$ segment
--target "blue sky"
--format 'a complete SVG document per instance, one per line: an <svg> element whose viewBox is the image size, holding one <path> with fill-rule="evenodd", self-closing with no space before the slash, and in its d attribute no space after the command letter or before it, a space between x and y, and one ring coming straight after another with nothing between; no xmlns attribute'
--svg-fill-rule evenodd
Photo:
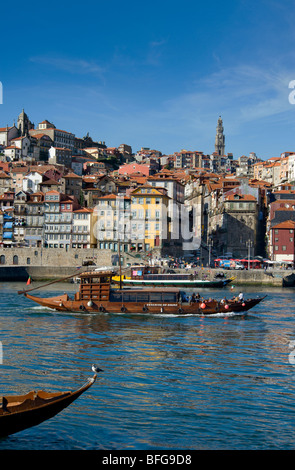
<svg viewBox="0 0 295 470"><path fill-rule="evenodd" d="M279 156L283 151L295 151L295 105L289 102L289 82L295 79L295 9L293 1L259 0L216 2L151 0L145 4L133 1L85 1L76 3L68 1L35 2L4 2L1 8L1 49L0 80L3 86L3 102L0 106L0 127L13 123L23 108L35 125L47 118L59 128L70 131L82 138L88 131L94 140L105 141L108 146L119 146L122 142L131 145L134 153L143 146L159 150L165 155L184 149L213 153L216 127L219 114L223 119L226 142L225 152L233 152L235 158L254 152L262 159Z"/></svg>

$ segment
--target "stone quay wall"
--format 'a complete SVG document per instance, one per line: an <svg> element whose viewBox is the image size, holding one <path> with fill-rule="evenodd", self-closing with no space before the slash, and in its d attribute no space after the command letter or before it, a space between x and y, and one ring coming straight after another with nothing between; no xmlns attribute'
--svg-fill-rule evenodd
<svg viewBox="0 0 295 470"><path fill-rule="evenodd" d="M111 265L114 252L110 250L88 249L69 249L67 252L65 249L51 248L0 248L0 267L7 266L37 266L50 267L54 266L75 267L83 265L84 263L93 261L98 266Z"/></svg>
<svg viewBox="0 0 295 470"><path fill-rule="evenodd" d="M86 249L71 249L67 251L63 249L37 248L2 248L0 251L0 279L2 282L19 281L23 281L27 280L29 276L34 280L55 279L73 275L87 269L86 263L94 262L97 267L111 266L114 252L110 250Z"/></svg>

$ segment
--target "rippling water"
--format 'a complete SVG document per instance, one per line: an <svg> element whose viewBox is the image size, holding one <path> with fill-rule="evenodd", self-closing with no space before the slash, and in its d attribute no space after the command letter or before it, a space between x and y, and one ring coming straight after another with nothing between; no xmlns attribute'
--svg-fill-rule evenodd
<svg viewBox="0 0 295 470"><path fill-rule="evenodd" d="M92 376L91 365L95 363L104 370L90 389L69 407L54 418L38 426L0 440L0 449L63 450L67 449L98 450L132 450L189 449L193 450L294 449L295 408L294 403L295 366L290 356L292 343L295 339L295 291L291 289L266 289L262 292L253 288L244 289L245 297L267 294L266 300L245 315L211 316L172 316L88 314L57 313L41 307L16 293L25 286L18 284L2 284L0 291L0 310L1 340L3 347L3 363L0 367L2 394L25 393L32 389L44 389L48 391L72 390L83 384L88 377ZM47 288L47 293L54 295L64 291L75 290L77 286L56 284ZM208 291L206 295L220 298L226 291Z"/></svg>

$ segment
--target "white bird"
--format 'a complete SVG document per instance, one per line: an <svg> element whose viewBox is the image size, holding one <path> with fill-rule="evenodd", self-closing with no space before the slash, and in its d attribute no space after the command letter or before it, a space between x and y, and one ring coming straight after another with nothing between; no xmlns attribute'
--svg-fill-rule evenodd
<svg viewBox="0 0 295 470"><path fill-rule="evenodd" d="M103 370L97 367L93 364L92 366L92 370L96 373L101 372L103 372Z"/></svg>

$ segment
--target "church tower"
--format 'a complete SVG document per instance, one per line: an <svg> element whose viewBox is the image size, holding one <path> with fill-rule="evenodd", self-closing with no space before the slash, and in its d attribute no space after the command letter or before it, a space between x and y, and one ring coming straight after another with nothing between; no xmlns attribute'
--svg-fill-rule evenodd
<svg viewBox="0 0 295 470"><path fill-rule="evenodd" d="M31 123L26 113L25 113L23 109L22 111L18 117L17 126L19 133L20 137L27 136L28 138L29 134L29 130L34 128L34 124Z"/></svg>
<svg viewBox="0 0 295 470"><path fill-rule="evenodd" d="M225 153L225 137L223 133L223 122L220 116L219 117L216 130L215 145L215 151L219 156L223 156Z"/></svg>

